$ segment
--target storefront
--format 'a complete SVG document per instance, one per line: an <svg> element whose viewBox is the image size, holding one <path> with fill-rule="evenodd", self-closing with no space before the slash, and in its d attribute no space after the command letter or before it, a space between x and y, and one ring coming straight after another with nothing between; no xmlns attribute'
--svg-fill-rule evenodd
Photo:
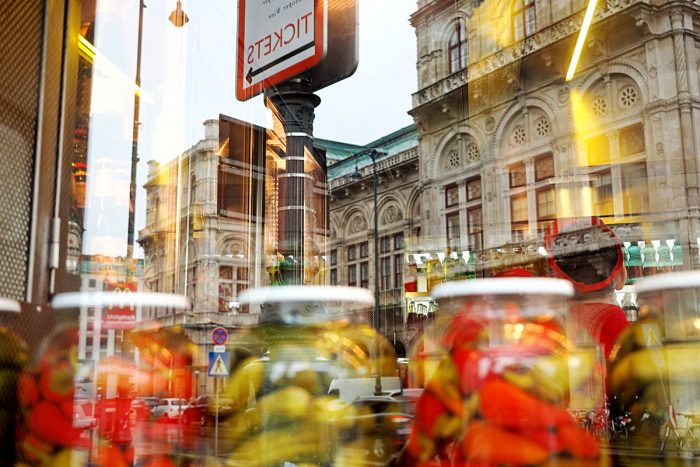
<svg viewBox="0 0 700 467"><path fill-rule="evenodd" d="M333 0L127 0L5 0L0 11L0 232L0 445L0 465L193 465L220 462L236 465L412 465L439 460L497 465L543 465L561 460L626 465L634 459L697 458L698 382L698 266L700 262L700 181L697 170L700 88L698 84L697 5L677 0L516 0L384 2Z"/></svg>

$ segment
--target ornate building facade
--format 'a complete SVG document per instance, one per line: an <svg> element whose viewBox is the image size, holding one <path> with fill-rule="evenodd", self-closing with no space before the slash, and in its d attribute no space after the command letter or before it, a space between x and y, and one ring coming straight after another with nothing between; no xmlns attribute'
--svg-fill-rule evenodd
<svg viewBox="0 0 700 467"><path fill-rule="evenodd" d="M564 80L588 2L577 0L564 2L487 0L475 1L420 0L411 20L417 32L418 90L413 96L412 114L418 127L423 235L429 250L462 249L477 251L484 274L511 264L526 263L537 257L546 226L556 218L596 215L612 226L625 243L625 253L642 262L639 251L647 250L645 271L679 264L697 264L698 225L697 124L700 95L697 40L699 6L687 1L609 0L598 4L574 80Z"/></svg>

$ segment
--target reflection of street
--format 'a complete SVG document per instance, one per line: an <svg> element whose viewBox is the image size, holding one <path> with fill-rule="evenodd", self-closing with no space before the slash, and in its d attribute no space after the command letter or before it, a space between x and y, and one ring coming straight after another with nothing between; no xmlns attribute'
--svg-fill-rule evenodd
<svg viewBox="0 0 700 467"><path fill-rule="evenodd" d="M133 429L133 444L137 466L140 460L156 455L168 455L175 461L194 460L202 460L213 457L214 449L214 426L201 427L197 425L185 425L177 423L167 423L151 421L139 421ZM224 453L230 451L230 443L227 443L226 438L231 439L231 436L227 436L227 425L222 423L219 427L219 452Z"/></svg>

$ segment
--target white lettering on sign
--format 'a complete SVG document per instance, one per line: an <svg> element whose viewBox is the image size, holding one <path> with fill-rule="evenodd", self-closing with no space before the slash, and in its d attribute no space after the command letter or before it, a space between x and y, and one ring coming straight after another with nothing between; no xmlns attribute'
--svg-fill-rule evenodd
<svg viewBox="0 0 700 467"><path fill-rule="evenodd" d="M239 99L247 99L267 88L288 79L317 64L325 54L327 26L326 0L239 0L239 28L237 68L237 95Z"/></svg>
<svg viewBox="0 0 700 467"><path fill-rule="evenodd" d="M313 41L313 24L310 20L312 13L308 13L293 22L286 24L277 31L264 37L248 47L248 52L247 63L251 65L287 46L293 48L298 44L302 45L306 42Z"/></svg>

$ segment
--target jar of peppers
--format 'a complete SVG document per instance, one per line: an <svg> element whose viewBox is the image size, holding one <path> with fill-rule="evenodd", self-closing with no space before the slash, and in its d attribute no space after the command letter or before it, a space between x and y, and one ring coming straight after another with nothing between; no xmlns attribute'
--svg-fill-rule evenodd
<svg viewBox="0 0 700 467"><path fill-rule="evenodd" d="M557 465L561 462L598 463L600 452L597 440L580 426L567 409L572 382L568 375L573 346L565 334L566 302L574 293L569 281L546 278L508 277L447 283L435 288L433 295L439 305L438 317L433 327L425 333L423 345L440 349L442 357L424 371L432 373L417 404L416 416L410 438L398 464L414 465L437 460L455 465Z"/></svg>

